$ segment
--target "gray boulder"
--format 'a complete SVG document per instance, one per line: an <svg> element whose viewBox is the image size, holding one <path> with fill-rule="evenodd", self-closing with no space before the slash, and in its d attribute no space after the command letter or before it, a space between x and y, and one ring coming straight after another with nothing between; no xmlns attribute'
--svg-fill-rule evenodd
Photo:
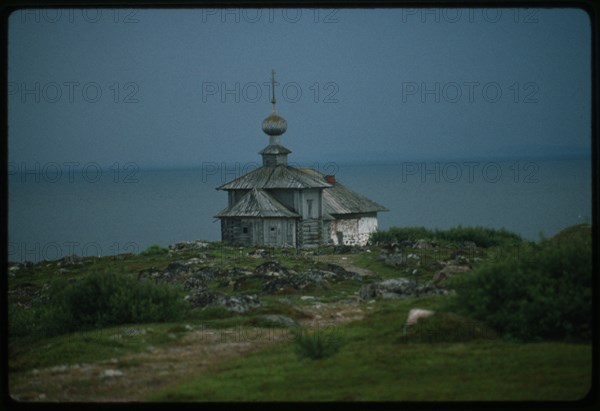
<svg viewBox="0 0 600 411"><path fill-rule="evenodd" d="M315 287L316 288L322 288L328 284L327 279L331 279L335 274L315 269L311 269L298 274L290 272L289 274L279 275L265 278L265 282L263 284L263 291L270 294L293 290L302 290Z"/></svg>
<svg viewBox="0 0 600 411"><path fill-rule="evenodd" d="M388 265L394 267L398 267L405 266L407 262L407 259L405 255L399 252L390 253L383 252L379 255L378 259Z"/></svg>
<svg viewBox="0 0 600 411"><path fill-rule="evenodd" d="M406 278L395 278L373 283L367 284L360 288L358 294L360 299L365 300L370 300L376 298L391 299L404 298L431 295L446 294L447 291L432 284L426 284L418 285L414 280Z"/></svg>
<svg viewBox="0 0 600 411"><path fill-rule="evenodd" d="M187 241L181 242L174 244L168 246L169 250L176 251L182 251L193 250L204 249L209 247L209 243L199 240L194 241Z"/></svg>
<svg viewBox="0 0 600 411"><path fill-rule="evenodd" d="M344 267L334 264L330 263L325 266L325 270L329 271L335 274L335 279L338 280L350 279L355 280L362 281L362 275L355 272L346 270Z"/></svg>
<svg viewBox="0 0 600 411"><path fill-rule="evenodd" d="M219 304L237 313L244 313L248 311L261 305L259 298L255 295L241 295L237 296L227 296L219 300Z"/></svg>
<svg viewBox="0 0 600 411"><path fill-rule="evenodd" d="M252 309L260 306L260 299L255 295L246 295L228 296L221 293L214 292L207 289L194 289L184 298L191 303L193 308L204 308L210 306L221 306L237 313L244 313Z"/></svg>
<svg viewBox="0 0 600 411"><path fill-rule="evenodd" d="M268 261L264 263L257 266L254 271L254 275L262 275L273 276L271 275L279 276L284 275L288 273L288 269L279 263L275 261Z"/></svg>
<svg viewBox="0 0 600 411"><path fill-rule="evenodd" d="M207 287L207 286L206 282L202 281L201 279L195 278L189 278L185 280L184 286L184 290L198 289L202 289Z"/></svg>
<svg viewBox="0 0 600 411"><path fill-rule="evenodd" d="M413 248L420 249L428 249L433 248L433 245L428 241L424 239L418 239L412 246Z"/></svg>
<svg viewBox="0 0 600 411"><path fill-rule="evenodd" d="M270 257L270 252L264 249L257 249L252 252L248 253L248 256L254 258L258 259Z"/></svg>

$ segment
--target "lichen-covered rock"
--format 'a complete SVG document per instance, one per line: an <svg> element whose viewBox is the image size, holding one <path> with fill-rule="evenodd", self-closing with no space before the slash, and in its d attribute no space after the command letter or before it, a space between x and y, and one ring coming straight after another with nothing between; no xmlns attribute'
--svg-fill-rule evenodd
<svg viewBox="0 0 600 411"><path fill-rule="evenodd" d="M255 295L241 295L237 296L227 296L224 298L219 300L219 304L224 306L232 311L239 313L245 313L251 309L259 307L261 304L259 298Z"/></svg>
<svg viewBox="0 0 600 411"><path fill-rule="evenodd" d="M401 267L406 265L407 261L407 257L403 254L399 252L394 252L392 253L384 251L379 254L378 259L388 265L394 267Z"/></svg>
<svg viewBox="0 0 600 411"><path fill-rule="evenodd" d="M335 279L338 280L350 279L355 280L362 281L362 275L355 272L346 270L344 267L332 263L328 263L324 268L328 271L335 273Z"/></svg>
<svg viewBox="0 0 600 411"><path fill-rule="evenodd" d="M225 307L232 311L239 313L244 313L252 309L260 306L260 299L255 295L246 295L228 296L221 293L214 292L207 289L194 289L184 298L191 303L192 308L204 308L210 306L220 306Z"/></svg>
<svg viewBox="0 0 600 411"><path fill-rule="evenodd" d="M258 249L248 253L248 256L254 258L258 259L270 257L271 255L272 254L268 251L264 249Z"/></svg>
<svg viewBox="0 0 600 411"><path fill-rule="evenodd" d="M206 282L201 279L197 278L189 278L185 280L184 286L184 290L199 289L205 288L207 287Z"/></svg>
<svg viewBox="0 0 600 411"><path fill-rule="evenodd" d="M412 246L413 248L420 249L429 249L433 248L433 244L430 242L424 239L418 239Z"/></svg>
<svg viewBox="0 0 600 411"><path fill-rule="evenodd" d="M185 289L196 288L200 287L213 279L219 274L219 270L207 266L201 267L202 260L198 258L190 258L192 259L171 262L163 271L155 267L151 267L140 271L137 276L138 280L147 279L151 279L157 282L177 283L183 283Z"/></svg>
<svg viewBox="0 0 600 411"><path fill-rule="evenodd" d="M187 241L181 242L174 244L168 246L169 250L176 251L182 251L193 250L204 249L209 247L209 243L199 240L194 241Z"/></svg>
<svg viewBox="0 0 600 411"><path fill-rule="evenodd" d="M446 294L447 290L437 287L432 284L426 284L418 285L414 280L405 278L395 278L378 282L367 284L359 289L359 297L363 300L370 300L374 298L392 299L399 298L404 298L428 295Z"/></svg>
<svg viewBox="0 0 600 411"><path fill-rule="evenodd" d="M288 273L288 269L279 263L275 261L268 261L264 263L257 266L254 271L254 275L279 276L284 275Z"/></svg>

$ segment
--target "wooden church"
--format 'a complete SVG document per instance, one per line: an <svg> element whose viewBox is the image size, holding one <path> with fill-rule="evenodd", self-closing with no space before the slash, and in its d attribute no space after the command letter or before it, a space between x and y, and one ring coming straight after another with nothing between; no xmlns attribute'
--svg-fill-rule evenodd
<svg viewBox="0 0 600 411"><path fill-rule="evenodd" d="M221 220L222 241L242 245L309 247L328 244L339 245L365 245L371 233L377 230L377 212L389 210L373 201L352 191L337 181L334 175L324 175L313 169L288 166L287 156L292 152L280 144L280 139L287 129L287 121L276 113L276 108L274 71L272 77L272 112L262 123L262 131L269 136L269 144L261 152L262 166L216 188L228 192L228 206L215 216Z"/></svg>

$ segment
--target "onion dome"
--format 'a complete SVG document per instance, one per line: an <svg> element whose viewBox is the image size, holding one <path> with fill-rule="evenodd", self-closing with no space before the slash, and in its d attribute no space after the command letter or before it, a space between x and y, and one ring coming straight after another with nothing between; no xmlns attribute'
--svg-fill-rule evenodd
<svg viewBox="0 0 600 411"><path fill-rule="evenodd" d="M262 129L264 133L270 136L278 136L283 134L287 129L287 122L284 118L280 116L274 111L267 117L263 120L262 125Z"/></svg>
<svg viewBox="0 0 600 411"><path fill-rule="evenodd" d="M275 84L274 75L275 73L273 69L272 74L272 97L271 101L272 105L272 113L268 117L263 120L262 125L262 129L264 133L270 136L279 136L283 134L287 129L287 121L282 117L277 114L275 106L276 102L275 97Z"/></svg>

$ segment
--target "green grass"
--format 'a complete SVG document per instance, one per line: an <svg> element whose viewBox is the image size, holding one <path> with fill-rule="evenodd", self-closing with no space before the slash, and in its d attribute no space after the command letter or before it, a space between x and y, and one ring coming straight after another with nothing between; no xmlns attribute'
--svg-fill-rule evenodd
<svg viewBox="0 0 600 411"><path fill-rule="evenodd" d="M10 341L8 362L10 371L15 372L66 364L87 363L106 360L123 355L130 352L138 352L152 346L156 347L173 342L183 335L185 328L179 323L157 323L153 324L140 324L105 328L81 332L75 332L37 341L29 338L21 338ZM146 330L145 334L132 335L128 333L130 329ZM121 337L112 337L119 334Z"/></svg>
<svg viewBox="0 0 600 411"><path fill-rule="evenodd" d="M413 344L409 345L379 344L375 346L357 344L345 345L337 355L321 360L298 360L290 346L282 346L227 363L217 372L169 388L150 395L148 399L154 401L342 401L360 400L371 401L516 400L576 400L585 396L590 387L590 347L555 343L542 343L523 345L500 342L464 344Z"/></svg>
<svg viewBox="0 0 600 411"><path fill-rule="evenodd" d="M340 340L340 349L331 353L330 357L317 359L299 358L291 338L258 352L212 365L206 371L150 394L146 399L160 401L221 401L386 400L409 401L470 400L573 400L583 397L589 389L591 376L591 345L551 341L523 343L495 338L493 332L475 333L472 339L460 331L471 320L443 312L448 295L400 300L380 300L373 304L363 303L366 319L345 325L309 330L333 335ZM296 290L276 295L260 295L262 306L242 315L217 307L189 310L179 322L123 325L35 340L32 336L9 339L9 370L12 376L27 378L30 369L108 360L155 347L164 347L182 344L181 337L188 332L187 323L197 330L201 327L215 328L271 326L260 317L265 314L279 314L298 320L309 320L310 316L302 313L301 308L315 302L299 298L304 295L316 296L320 302L334 302L354 297L354 293L367 281L398 277L414 278L419 282L428 282L439 268L435 260L449 260L454 249L448 241L461 239L464 234L495 234L460 229L451 233L454 237L439 243L439 249L404 250L419 255L420 259L408 259L406 267L393 268L378 260L380 248L373 246L370 253L347 254L348 263L372 270L376 277L363 282L350 280L330 283L323 289ZM58 262L43 262L9 277L9 291L28 288L29 292L9 294L9 303L27 303L32 290L39 290L56 278L80 278L94 272L133 274L151 267L163 269L171 262L206 255L210 265L223 269L235 267L252 271L258 265L268 260L247 257L253 249L211 243L206 249L183 251L176 254L132 255L122 259L88 257L80 265L66 266L69 272L58 274ZM289 269L299 272L312 267L320 268L319 255L292 250L269 250L276 253L273 259ZM410 308L433 309L437 314L406 333L403 326ZM227 293L260 293L261 283L250 279L241 290L232 291L230 287L217 288L218 279L208 284L217 291ZM505 258L506 248L490 247L479 257L486 259ZM565 241L588 230L585 226L566 230L558 238ZM144 334L115 339L110 337L131 328L148 330ZM135 358L128 364L119 360L119 366L137 366ZM333 249L324 247L319 254L329 254ZM90 394L98 388L89 385Z"/></svg>
<svg viewBox="0 0 600 411"><path fill-rule="evenodd" d="M343 342L341 350L330 357L316 360L298 358L293 342L281 344L245 357L225 362L209 373L151 394L147 399L154 401L328 401L361 400L386 401L495 400L576 400L586 395L591 381L591 349L589 345L554 342L523 344L501 340L475 340L453 343L443 342L421 343L401 342L403 322L410 307L435 308L441 302L436 298L407 301L387 301L377 304L373 314L364 320L341 327L322 330L336 335Z"/></svg>

